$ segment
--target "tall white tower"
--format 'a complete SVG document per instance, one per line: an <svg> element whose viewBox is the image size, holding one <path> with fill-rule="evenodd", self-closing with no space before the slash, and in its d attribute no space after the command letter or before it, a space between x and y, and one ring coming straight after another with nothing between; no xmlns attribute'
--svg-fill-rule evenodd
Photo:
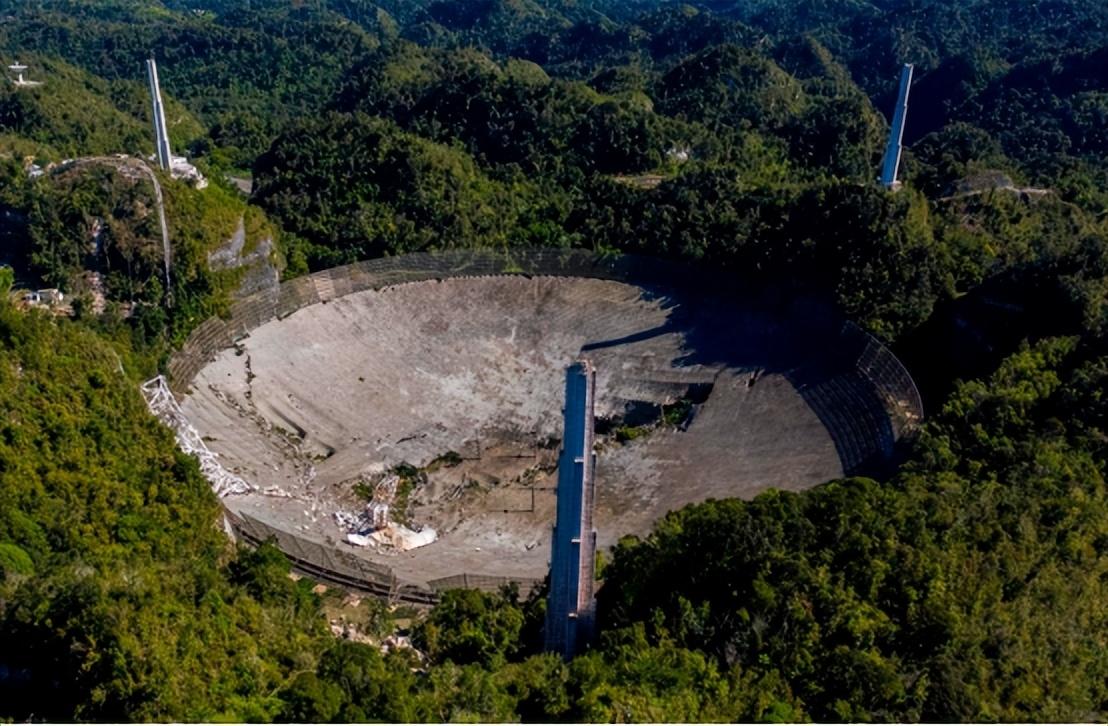
<svg viewBox="0 0 1108 726"><path fill-rule="evenodd" d="M166 171L171 170L172 160L172 155L168 138L167 127L155 60L151 58L147 62L147 71L152 103L152 111L155 139L157 161L159 166Z"/></svg>
<svg viewBox="0 0 1108 726"><path fill-rule="evenodd" d="M914 69L913 64L904 64L902 73L897 103L892 120L890 134L881 179L882 185L891 190L900 187L897 179L903 148L902 143L908 105L908 101Z"/></svg>

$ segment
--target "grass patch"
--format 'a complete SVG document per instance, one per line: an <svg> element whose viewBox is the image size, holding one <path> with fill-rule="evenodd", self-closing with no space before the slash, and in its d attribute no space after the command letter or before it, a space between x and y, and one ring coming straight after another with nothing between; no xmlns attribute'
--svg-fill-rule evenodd
<svg viewBox="0 0 1108 726"><path fill-rule="evenodd" d="M364 499L367 503L372 502L375 496L375 486L365 481L361 481L354 485L354 492L359 498Z"/></svg>
<svg viewBox="0 0 1108 726"><path fill-rule="evenodd" d="M424 473L431 473L443 468L451 468L460 465L463 461L463 457L455 451L449 451L430 462L423 470Z"/></svg>
<svg viewBox="0 0 1108 726"><path fill-rule="evenodd" d="M417 486L426 482L426 474L417 467L404 463L394 468L393 472L399 479L390 511L390 516L393 521L405 526L411 525L409 511L412 495Z"/></svg>
<svg viewBox="0 0 1108 726"><path fill-rule="evenodd" d="M617 443L624 444L643 437L661 427L674 428L679 427L687 422L693 410L694 402L690 397L684 397L671 404L661 406L654 418L637 425L622 424L610 429Z"/></svg>
<svg viewBox="0 0 1108 726"><path fill-rule="evenodd" d="M663 425L676 427L685 423L688 419L692 411L693 403L689 398L682 398L673 404L667 406L663 406L661 420Z"/></svg>
<svg viewBox="0 0 1108 726"><path fill-rule="evenodd" d="M412 495L417 488L427 483L427 474L442 468L448 468L462 464L463 458L458 453L451 451L438 457L422 469L407 463L399 464L391 470L390 474L396 476L398 480L390 508L389 518L396 523L410 527L410 508ZM371 483L363 480L355 484L353 488L355 494L368 503L375 500L377 487L380 482Z"/></svg>
<svg viewBox="0 0 1108 726"><path fill-rule="evenodd" d="M644 436L650 432L654 427L650 425L641 425L639 426L621 426L616 428L614 432L617 442L622 443L633 441Z"/></svg>

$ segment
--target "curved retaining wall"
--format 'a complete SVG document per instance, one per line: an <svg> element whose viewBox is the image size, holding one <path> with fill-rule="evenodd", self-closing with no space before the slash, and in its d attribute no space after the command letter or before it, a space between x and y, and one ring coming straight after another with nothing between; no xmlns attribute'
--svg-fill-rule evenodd
<svg viewBox="0 0 1108 726"><path fill-rule="evenodd" d="M582 250L528 249L499 252L466 250L416 254L372 260L330 269L283 283L278 288L253 295L234 304L227 319L211 318L200 325L168 363L168 377L172 390L179 396L186 393L196 375L219 353L267 322L285 317L302 308L362 291L427 280L516 274L607 279L661 290L693 284L700 289L728 289L729 281L718 274L670 261L627 255L600 255ZM844 323L837 355L846 358L860 385L876 394L860 401L855 386L803 384L797 388L831 433L847 472L865 465L868 451L890 452L896 441L914 432L923 418L922 400L908 371L884 345L852 323ZM415 603L433 603L438 592L455 587L495 590L509 583L508 578L464 573L429 583L430 591L401 584L390 568L287 532L252 518L228 511L227 523L237 536L254 544L273 538L298 570L315 578ZM524 592L537 585L536 581L518 582ZM843 416L844 406L858 415Z"/></svg>
<svg viewBox="0 0 1108 726"><path fill-rule="evenodd" d="M694 272L688 268L668 261L632 256L603 256L582 250L528 249L502 253L464 250L414 254L364 261L323 271L282 283L278 288L253 295L233 304L228 319L210 318L195 329L182 348L172 357L168 366L168 377L175 394L185 391L195 376L217 352L226 349L264 323L285 317L304 307L358 292L425 280L512 274L598 278L668 287L685 280Z"/></svg>

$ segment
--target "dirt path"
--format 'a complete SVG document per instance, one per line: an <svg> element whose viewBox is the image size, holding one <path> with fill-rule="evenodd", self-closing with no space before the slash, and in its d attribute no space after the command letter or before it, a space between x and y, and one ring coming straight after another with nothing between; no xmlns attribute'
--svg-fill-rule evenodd
<svg viewBox="0 0 1108 726"><path fill-rule="evenodd" d="M143 160L125 155L113 156L90 156L67 161L55 168L54 174L77 167L99 165L108 166L121 171L132 171L141 174L151 182L155 193L156 206L163 246L164 270L167 298L172 288L171 283L172 251L162 188L158 179L152 168Z"/></svg>

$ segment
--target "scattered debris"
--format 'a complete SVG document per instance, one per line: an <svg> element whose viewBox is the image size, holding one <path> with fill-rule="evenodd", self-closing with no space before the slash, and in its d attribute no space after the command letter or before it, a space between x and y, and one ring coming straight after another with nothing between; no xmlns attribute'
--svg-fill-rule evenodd
<svg viewBox="0 0 1108 726"><path fill-rule="evenodd" d="M224 497L234 494L246 494L257 489L236 475L226 470L218 461L217 455L210 451L199 434L188 421L172 393L164 376L160 375L143 384L142 392L152 414L174 431L179 448L186 454L196 456L199 461L201 471L218 497Z"/></svg>
<svg viewBox="0 0 1108 726"><path fill-rule="evenodd" d="M365 515L356 514L346 511L340 510L334 512L332 515L338 527L343 530L349 532L358 532L368 528L369 524L366 520Z"/></svg>
<svg viewBox="0 0 1108 726"><path fill-rule="evenodd" d="M437 540L438 535L435 529L425 526L414 530L388 520L388 505L375 501L367 505L365 511L360 514L340 510L333 513L333 517L338 527L346 532L345 539L349 544L360 547L378 547L406 551L427 545Z"/></svg>

